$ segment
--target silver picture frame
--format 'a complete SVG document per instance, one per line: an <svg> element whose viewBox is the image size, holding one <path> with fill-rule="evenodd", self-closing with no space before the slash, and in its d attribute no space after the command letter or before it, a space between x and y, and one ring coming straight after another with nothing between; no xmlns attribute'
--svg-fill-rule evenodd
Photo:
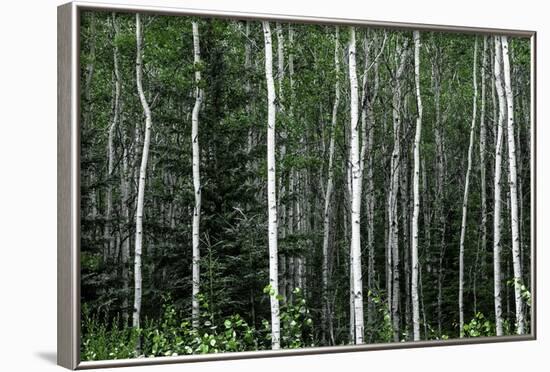
<svg viewBox="0 0 550 372"><path fill-rule="evenodd" d="M536 63L537 31L392 22L356 19L328 18L300 15L288 15L215 10L205 10L174 7L136 6L78 1L74 1L59 6L57 10L57 58L58 62L57 119L57 334L57 364L66 368L76 370L96 368L180 363L298 355L337 353L425 347L537 340L536 233L536 202L537 198L536 179L536 149L537 145L536 128L537 119L536 102ZM285 21L304 23L363 26L407 30L436 31L475 34L506 35L530 38L531 52L531 155L531 238L531 278L533 298L531 309L531 334L522 335L426 341L304 348L291 350L259 351L198 355L95 361L81 361L80 356L80 172L80 137L79 122L80 118L79 85L80 18L81 12L90 10L105 11L153 13L158 15L187 16L206 16L239 19Z"/></svg>

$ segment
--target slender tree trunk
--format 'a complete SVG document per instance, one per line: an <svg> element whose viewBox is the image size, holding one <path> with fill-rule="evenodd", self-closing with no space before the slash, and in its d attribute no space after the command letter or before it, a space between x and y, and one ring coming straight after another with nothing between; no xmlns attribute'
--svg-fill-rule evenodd
<svg viewBox="0 0 550 372"><path fill-rule="evenodd" d="M284 106L283 102L284 98L284 36L281 24L277 21L276 25L277 47L277 77L278 85L277 108L279 113L284 113ZM287 195L285 176L285 170L282 166L279 173L279 178L278 183L279 187L278 202L278 211L280 223L279 229L282 240L286 237L286 203ZM280 252L279 257L280 263L279 267L280 285L279 291L284 299L286 296L286 256ZM282 139L280 145L280 164L284 164L286 155L286 134L283 128L280 132Z"/></svg>
<svg viewBox="0 0 550 372"><path fill-rule="evenodd" d="M278 288L278 262L277 236L278 230L276 186L275 138L276 110L275 102L276 98L272 69L273 60L272 53L272 41L270 25L266 20L262 22L264 35L265 51L265 71L267 84L268 102L267 149L268 198L268 219L269 267L270 289L271 323L272 349L280 349L280 326L279 311Z"/></svg>
<svg viewBox="0 0 550 372"><path fill-rule="evenodd" d="M494 230L493 253L494 277L494 298L495 314L496 332L497 336L503 335L503 330L501 282L502 277L501 274L501 177L502 171L501 167L502 161L503 123L505 115L505 99L502 84L501 70L502 54L500 36L495 36L494 39L495 56L494 67L495 87L497 92L499 104L499 110L497 126L497 133L495 147L495 161L494 184Z"/></svg>
<svg viewBox="0 0 550 372"><path fill-rule="evenodd" d="M420 340L419 301L418 284L419 272L418 249L418 223L420 208L419 185L420 163L420 151L422 120L422 112L423 108L422 103L420 87L420 36L419 31L414 31L414 36L415 50L414 54L415 66L415 80L418 116L416 122L416 127L414 147L414 160L413 183L413 209L412 232L412 248L411 257L412 275L411 286L413 318L413 340L416 341Z"/></svg>
<svg viewBox="0 0 550 372"><path fill-rule="evenodd" d="M293 196L295 208L296 227L295 232L298 234L302 234L302 220L303 216L301 199L300 194L302 180L301 173L296 173L295 183L294 196ZM293 280L295 288L302 288L301 277L301 259L298 252L298 255L294 257L294 276Z"/></svg>
<svg viewBox="0 0 550 372"><path fill-rule="evenodd" d="M350 151L351 183L351 246L353 281L354 313L355 319L355 344L362 344L364 332L362 281L361 258L360 233L361 182L362 184L361 174L359 140L358 89L358 85L356 69L356 51L355 28L350 26L349 59L350 93L350 120Z"/></svg>
<svg viewBox="0 0 550 372"><path fill-rule="evenodd" d="M91 99L91 85L93 78L95 70L96 56L96 15L93 13L91 13L90 20L90 34L89 41L90 39L89 52L89 60L86 66L86 70L84 82L83 93L88 109L83 116L84 126L88 124L91 119L91 113L94 105Z"/></svg>
<svg viewBox="0 0 550 372"><path fill-rule="evenodd" d="M511 79L508 42L507 36L502 36L501 39L503 59L504 74L505 92L507 107L507 123L508 155L509 175L510 197L511 228L512 232L512 253L514 277L514 284L516 319L516 334L525 334L525 323L523 311L523 300L521 290L522 280L521 257L518 212L517 169L517 164L515 138L514 130L515 126L514 115L514 99L511 84Z"/></svg>
<svg viewBox="0 0 550 372"><path fill-rule="evenodd" d="M96 22L97 22L95 13L91 13L90 20L90 34L89 38L90 42L89 47L89 59L85 69L83 89L83 94L85 103L82 108L87 108L87 110L83 111L83 121L82 128L88 128L89 124L92 119L92 114L94 106L92 99L92 91L91 86L95 70L96 56ZM98 212L97 191L94 186L97 176L91 168L89 171L89 187L92 187L90 194L90 204L89 217L93 220L97 219ZM93 234L95 238L95 228Z"/></svg>
<svg viewBox="0 0 550 372"><path fill-rule="evenodd" d="M385 270L385 274L386 304L390 318L390 324L391 322L391 305L392 301L391 297L392 293L392 259L391 254L390 231L390 218L391 214L390 209L390 199L389 194L391 191L392 170L390 165L390 170L384 180L384 186L387 191L389 196L385 197L384 204L385 209L384 214L384 246L385 252L384 256ZM388 123L387 116L385 113L383 124L384 136L384 140L382 144L382 153L387 155L388 143L386 136L388 132ZM391 162L391 156L388 161Z"/></svg>
<svg viewBox="0 0 550 372"><path fill-rule="evenodd" d="M334 172L333 167L335 143L336 129L338 114L338 108L340 100L340 81L339 77L340 69L340 63L339 30L336 26L335 39L334 61L335 65L334 69L336 77L335 86L335 95L332 113L329 153L327 184L325 192L324 218L323 233L322 268L322 282L323 298L322 319L323 329L325 333L325 343L327 340L327 330L330 337L330 343L334 344L332 325L331 317L332 317L329 300L329 292L328 288L329 278L329 270L328 266L329 258L329 245L331 217L332 210L331 209L334 178Z"/></svg>
<svg viewBox="0 0 550 372"><path fill-rule="evenodd" d="M400 337L400 320L399 313L400 291L399 254L399 241L398 243L399 226L397 208L397 197L399 185L399 167L400 161L401 116L402 88L401 77L405 66L405 62L407 54L407 40L402 45L398 44L396 53L397 63L394 80L394 89L392 101L393 131L393 142L394 142L390 165L390 188L388 198L388 209L389 213L388 218L389 223L388 250L389 260L391 263L391 271L392 291L390 307L394 341L399 343Z"/></svg>
<svg viewBox="0 0 550 372"><path fill-rule="evenodd" d="M276 24L277 46L277 69L278 91L278 107L281 112L284 106L283 104L284 96L284 42L284 37L283 30L281 25L278 21Z"/></svg>
<svg viewBox="0 0 550 372"><path fill-rule="evenodd" d="M423 270L422 265L419 265L419 278L418 282L419 288L419 292L420 302L422 317L424 332L424 338L428 340L428 324L426 314L426 308L424 299L423 284L423 278L422 280Z"/></svg>
<svg viewBox="0 0 550 372"><path fill-rule="evenodd" d="M411 163L409 153L409 145L407 139L401 138L405 145L401 158L400 167L400 189L399 193L401 204L401 210L402 212L400 221L402 226L401 233L401 261L403 265L404 297L401 296L401 305L404 310L404 318L399 311L399 317L403 320L402 334L405 340L409 340L411 323L412 319L411 312L411 269L410 265L411 249L411 224L412 220L410 204L411 196L410 189L409 170ZM406 102L404 106L405 117L409 116L407 113L408 110Z"/></svg>
<svg viewBox="0 0 550 372"><path fill-rule="evenodd" d="M245 40L244 46L245 52L245 57L244 66L247 78L245 85L245 90L247 97L246 109L247 115L251 115L252 111L251 104L250 105L251 97L250 95L252 90L251 85L251 71L252 67L251 54L250 28L250 21L247 20L245 27ZM251 126L249 129L248 150L248 154L252 150L253 138L253 129Z"/></svg>
<svg viewBox="0 0 550 372"><path fill-rule="evenodd" d="M140 322L142 295L142 264L141 260L143 239L143 219L144 203L145 185L151 133L152 121L152 117L150 108L144 93L142 82L143 78L143 51L142 47L143 39L141 19L139 12L136 15L136 36L137 44L136 67L136 81L138 93L145 117L145 130L142 155L139 176L136 216L136 230L135 245L134 268L134 293L133 328L140 328Z"/></svg>
<svg viewBox="0 0 550 372"><path fill-rule="evenodd" d="M436 49L435 57L432 61L432 81L434 93L435 117L435 124L436 160L436 171L437 175L436 182L436 216L438 222L439 238L439 249L437 275L437 320L438 336L442 337L442 307L443 303L442 286L444 273L443 268L443 264L446 247L446 225L445 210L444 206L445 202L444 187L446 177L445 164L445 154L443 136L443 130L440 105L441 89L441 77L439 52Z"/></svg>
<svg viewBox="0 0 550 372"><path fill-rule="evenodd" d="M374 69L374 86L372 90L371 98L366 101L366 129L363 125L363 130L367 136L366 149L366 184L367 190L365 199L365 203L367 219L367 251L368 255L367 272L368 305L367 310L367 324L372 328L375 317L375 306L373 298L375 289L375 253L374 248L375 240L374 219L375 197L373 167L373 161L374 153L373 149L374 143L374 132L375 124L374 105L378 95L379 87L379 65L378 58L379 54L372 62ZM370 55L368 47L366 47L365 80L364 84L366 92L366 82L368 71L370 67ZM385 38L380 50L382 51L385 44Z"/></svg>
<svg viewBox="0 0 550 372"><path fill-rule="evenodd" d="M294 121L294 72L293 53L290 53L288 60L289 69L290 91L289 120ZM292 292L296 286L295 283L295 262L298 260L293 257L288 257L286 260L288 261L287 288L287 293L292 301ZM295 204L290 199L287 208L287 215L286 228L291 236L294 232L294 228L296 217L295 208ZM288 195L293 198L295 194L296 176L296 172L291 165L288 171L289 185ZM288 30L290 49L292 50L294 43L294 32L292 25L288 25ZM284 139L286 140L288 134L284 133Z"/></svg>
<svg viewBox="0 0 550 372"><path fill-rule="evenodd" d="M120 86L118 80L115 83L116 88L114 89L115 93L114 101L113 118L110 124L108 134L107 155L108 159L107 174L106 210L105 211L104 239L105 243L104 252L104 260L105 262L112 258L111 256L113 252L115 244L114 240L114 236L112 233L112 211L113 207L112 186L112 182L114 167L114 155L115 157L114 140L115 131L118 121L118 110L119 92Z"/></svg>
<svg viewBox="0 0 550 372"><path fill-rule="evenodd" d="M423 206L424 251L424 258L423 262L426 263L427 271L429 273L431 273L433 269L432 264L431 240L432 218L432 213L430 207L429 190L425 157L421 159L421 168L422 172L421 176L422 182L422 194L421 198ZM423 263L419 262L420 271ZM419 279L419 286L420 284L420 277Z"/></svg>
<svg viewBox="0 0 550 372"><path fill-rule="evenodd" d="M518 113L513 117L518 118L517 123L517 131L515 136L517 139L516 155L517 163L517 191L518 197L519 231L519 250L520 264L522 271L522 280L523 280L525 268L524 261L525 251L526 249L524 244L525 240L524 227L525 227L524 210L524 189L523 185L524 171L524 163L522 147L522 135L523 131L522 124L522 109L519 96L521 95L519 87L521 86L523 80L520 75L516 65L512 70L512 75L515 75L515 80L512 81L512 86L516 86L516 90L512 89L512 93L516 100L514 104L518 109ZM513 55L511 60L514 60Z"/></svg>
<svg viewBox="0 0 550 372"><path fill-rule="evenodd" d="M291 254L287 259L287 287L286 291L288 295L288 301L291 302L293 298L293 291L295 287L295 259ZM287 223L287 230L289 235L293 235L295 231L296 211L296 204L292 199L289 204ZM296 175L294 169L291 168L289 172L289 194L293 199L295 194Z"/></svg>
<svg viewBox="0 0 550 372"><path fill-rule="evenodd" d="M200 225L201 203L200 157L199 136L199 114L203 99L203 90L201 84L201 71L200 43L198 22L194 21L192 24L193 34L194 63L195 69L195 103L192 112L192 131L191 135L193 160L192 159L193 182L195 199L195 203L193 213L192 240L192 327L197 328L199 324L200 306L198 297L200 290Z"/></svg>
<svg viewBox="0 0 550 372"><path fill-rule="evenodd" d="M127 229L130 224L130 214L128 204L130 201L130 196L129 189L130 189L128 157L129 157L128 150L124 144L121 174L121 192L122 196L121 201L121 208L123 220L121 224L121 234L126 232ZM128 301L129 293L129 273L128 266L130 255L130 238L127 236L123 236L122 238L121 260L123 288L123 301L122 305L123 311L123 321L124 325L128 325L129 316L128 309L129 305ZM124 131L123 133L123 141L126 143Z"/></svg>
<svg viewBox="0 0 550 372"><path fill-rule="evenodd" d="M476 38L474 49L473 72L473 88L474 92L473 99L473 107L468 150L468 159L462 207L462 217L460 241L459 262L459 336L461 339L464 335L464 303L463 299L464 295L464 249L466 231L467 217L467 208L469 192L470 172L471 174L473 150L475 133L475 127L477 111L477 98L478 94L477 83L477 51L478 45Z"/></svg>
<svg viewBox="0 0 550 372"><path fill-rule="evenodd" d="M350 227L351 224L350 213L345 209L344 218L344 244L350 248L348 252L349 291L349 340L352 345L355 341L355 318L354 295L353 257L351 248ZM352 187L351 186L351 165L349 161L345 161L346 176L345 181L345 204L349 206L351 202ZM346 138L346 147L349 147L350 136L348 132Z"/></svg>
<svg viewBox="0 0 550 372"><path fill-rule="evenodd" d="M107 151L108 163L107 186L104 238L106 244L104 257L104 261L107 260L113 251L115 244L112 232L112 210L113 206L112 193L112 182L114 167L114 155L115 157L114 140L115 130L118 124L120 109L119 105L121 84L118 60L118 48L114 39L113 41L114 83L113 112L113 117L109 127ZM118 33L114 13L112 16L112 23L114 34L113 40Z"/></svg>
<svg viewBox="0 0 550 372"><path fill-rule="evenodd" d="M483 42L482 62L481 75L481 100L480 123L480 138L479 142L480 160L481 208L481 244L476 255L476 260L480 265L479 270L481 279L485 279L485 269L487 246L487 201L486 170L486 125L485 121L486 103L486 86L485 82L486 78L486 71L488 67L487 54L488 45L487 42L488 37L484 35ZM474 276L473 291L474 289L474 303L477 304L477 300L476 296L477 290L478 267L475 267L476 273ZM477 306L475 306L474 312L477 312Z"/></svg>
<svg viewBox="0 0 550 372"><path fill-rule="evenodd" d="M126 132L123 127L123 122L121 97L121 88L122 82L119 65L119 51L116 42L119 32L119 27L116 18L115 13L112 13L113 39L113 59L115 82L115 114L118 118L112 122L120 120L122 151L122 167L120 168L121 212L122 221L119 223L119 227L121 243L121 258L123 289L122 311L123 325L128 325L129 316L128 309L129 306L128 301L129 279L128 270L128 263L130 255L130 241L129 237L125 236L127 228L130 224L130 214L128 204L130 200L129 189L130 191L129 172L129 154L126 139Z"/></svg>
<svg viewBox="0 0 550 372"><path fill-rule="evenodd" d="M390 278L392 291L390 307L391 311L392 324L395 342L399 342L399 318L398 314L399 294L399 265L398 242L398 227L397 204L397 195L399 182L400 132L400 99L397 92L394 92L393 105L393 112L394 146L393 148L390 169L390 182L389 199L388 203L389 207L389 226L388 247L391 272Z"/></svg>
<svg viewBox="0 0 550 372"><path fill-rule="evenodd" d="M523 276L525 279L525 284L527 288L531 288L530 277L530 248L528 244L530 240L529 235L530 224L524 220L524 210L527 210L524 199L529 199L529 194L522 191L526 189L523 186L524 182L523 177L525 174L528 178L530 174L529 168L527 166L527 173L520 169L519 168L520 180L519 184L520 206L520 219L521 223L520 228L520 232L522 239L520 247L522 247L522 262ZM523 94L518 97L518 103L521 108L523 123L523 132L527 134L523 137L525 142L522 152L518 151L519 164L524 164L524 160L527 160L531 158L531 140L530 131L531 125L529 115L529 105L525 94ZM521 132L522 126L518 125L518 144L520 144L522 140Z"/></svg>
<svg viewBox="0 0 550 372"><path fill-rule="evenodd" d="M498 102L496 88L496 79L492 78L491 81L491 88L492 110L492 137L496 144L498 121ZM492 63L491 65L494 76L496 54L495 56L495 45L496 41L493 37L493 47L491 55L491 59ZM494 163L493 166L493 172L494 170ZM494 179L494 173L493 176Z"/></svg>

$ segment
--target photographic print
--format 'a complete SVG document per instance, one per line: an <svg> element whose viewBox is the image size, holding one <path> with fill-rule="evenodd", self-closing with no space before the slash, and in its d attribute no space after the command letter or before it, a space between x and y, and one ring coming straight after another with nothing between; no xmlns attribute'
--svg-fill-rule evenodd
<svg viewBox="0 0 550 372"><path fill-rule="evenodd" d="M81 361L92 361L345 346L487 338L532 334L532 192L532 45L529 37L484 33L307 22L214 16L164 15L145 12L83 9L79 15L79 80L80 288L79 352Z"/></svg>

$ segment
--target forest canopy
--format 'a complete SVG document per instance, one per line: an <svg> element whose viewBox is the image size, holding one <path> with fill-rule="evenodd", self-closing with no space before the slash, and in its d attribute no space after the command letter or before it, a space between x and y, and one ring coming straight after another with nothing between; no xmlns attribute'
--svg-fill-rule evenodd
<svg viewBox="0 0 550 372"><path fill-rule="evenodd" d="M257 350L529 334L531 329L531 183L530 40L516 37L261 21L85 11L81 15L80 51L81 73L81 359L94 360Z"/></svg>

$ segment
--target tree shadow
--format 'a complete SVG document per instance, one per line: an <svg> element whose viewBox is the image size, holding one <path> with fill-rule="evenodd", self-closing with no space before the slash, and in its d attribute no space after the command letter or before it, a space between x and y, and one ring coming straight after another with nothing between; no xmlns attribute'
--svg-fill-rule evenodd
<svg viewBox="0 0 550 372"><path fill-rule="evenodd" d="M48 351L39 351L41 352L36 352L35 355L37 356L41 359L55 365L57 364L57 354L56 352Z"/></svg>

